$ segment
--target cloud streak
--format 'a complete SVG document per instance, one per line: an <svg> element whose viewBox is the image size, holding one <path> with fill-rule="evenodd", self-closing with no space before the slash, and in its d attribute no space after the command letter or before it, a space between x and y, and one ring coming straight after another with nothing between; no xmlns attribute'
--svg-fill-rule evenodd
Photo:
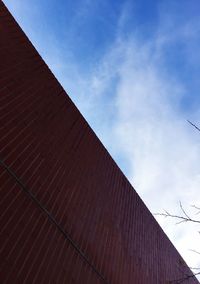
<svg viewBox="0 0 200 284"><path fill-rule="evenodd" d="M122 168L121 159L129 165L128 169L124 168L129 179L152 212L161 212L163 208L172 212L181 213L178 206L180 199L187 210L191 211L190 204L200 204L200 199L198 194L200 181L199 160L200 154L200 136L187 122L188 116L195 117L199 112L198 106L190 113L182 107L185 99L189 91L187 83L183 82L180 77L170 73L170 67L166 65L167 56L170 46L174 46L178 42L184 42L187 38L191 39L191 35L188 31L188 23L177 29L176 35L170 34L171 30L163 26L159 27L159 31L151 41L141 41L133 35L125 39L118 37L102 60L101 64L88 81L86 86L90 86L95 75L96 80L101 88L93 89L90 102L90 110L100 115L95 118L100 120L102 116L98 109L104 108L103 103L108 102L105 94L109 95L110 86L114 86L115 92L112 98L112 107L114 111L112 123L110 123L109 114L104 125L95 129L101 139ZM157 218L165 231L188 263L194 267L200 266L199 256L188 250L194 248L199 251L199 242L198 227L193 225L184 225L177 227L172 226L175 221ZM195 43L191 42L181 47L185 51ZM90 122L90 114L87 109L85 115ZM184 60L191 64L190 58ZM95 98L96 94L100 95L100 99ZM106 136L107 131L113 135ZM194 31L190 22L190 29ZM117 143L113 146L113 141L117 141ZM198 36L193 34L192 39Z"/></svg>
<svg viewBox="0 0 200 284"><path fill-rule="evenodd" d="M186 208L191 204L199 204L200 200L198 192L200 181L199 161L200 153L200 135L195 132L186 122L188 113L184 112L182 108L182 103L188 91L187 85L171 76L169 72L166 72L166 66L162 63L166 61L164 51L169 43L172 45L179 35L179 41L186 38L185 32L181 29L175 38L165 34L165 40L161 37L164 33L160 30L159 33L152 42L139 42L136 38L132 38L124 43L123 39L120 48L114 48L112 53L116 53L116 58L124 57L119 65L117 61L111 64L112 68L116 65L119 79L116 90L115 104L117 108L116 121L113 131L118 142L118 148L117 152L123 152L129 165L128 177L131 182L152 212L161 212L163 208L173 212L179 211L178 204L180 199ZM200 266L199 256L188 250L194 246L199 251L199 238L197 226L172 227L172 220L169 221L158 218L159 222L189 264L194 267ZM196 115L192 112L191 117Z"/></svg>
<svg viewBox="0 0 200 284"><path fill-rule="evenodd" d="M182 74L177 73L176 67L168 65L168 60L176 64L171 58L172 49L181 42L180 51L183 57L184 64L191 66L191 58L186 56L188 51L194 48L196 43L198 30L195 23L177 23L177 19L163 19L153 37L147 41L138 37L134 32L124 38L121 33L123 21L121 21L119 31L115 41L110 46L98 64L94 65L92 71L80 70L77 62L71 62L73 72L60 69L67 78L59 77L66 89L70 86L71 90L70 94L79 108L87 119L111 154L115 159L137 191L152 212L160 212L164 209L174 212L179 212L179 199L190 212L189 204L199 204L200 200L198 192L200 181L199 161L200 153L200 135L193 130L186 120L195 117L199 110L198 106L191 112L182 107L190 89L187 83L182 80ZM192 253L189 249L199 250L199 238L197 226L185 225L174 227L174 221L157 218L163 228L188 263L194 267L200 266L199 256ZM172 29L176 23L176 32L172 34ZM74 86L73 81L79 82Z"/></svg>

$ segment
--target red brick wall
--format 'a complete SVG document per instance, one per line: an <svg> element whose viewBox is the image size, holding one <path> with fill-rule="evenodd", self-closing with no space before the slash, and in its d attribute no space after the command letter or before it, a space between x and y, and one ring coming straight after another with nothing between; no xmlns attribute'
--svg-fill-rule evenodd
<svg viewBox="0 0 200 284"><path fill-rule="evenodd" d="M146 207L70 99L1 1L0 3L0 283L115 283L162 284L168 281L184 277L184 273L192 273L184 266L184 262ZM198 283L193 277L188 283Z"/></svg>

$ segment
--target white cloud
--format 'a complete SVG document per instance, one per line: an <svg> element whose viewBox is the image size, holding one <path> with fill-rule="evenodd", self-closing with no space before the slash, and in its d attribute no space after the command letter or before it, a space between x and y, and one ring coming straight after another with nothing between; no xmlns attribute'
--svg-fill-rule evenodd
<svg viewBox="0 0 200 284"><path fill-rule="evenodd" d="M120 162L120 157L123 156L129 166L127 173L129 179L147 205L151 212L160 212L164 209L180 214L179 201L181 200L185 208L192 213L191 204L200 204L199 190L200 178L199 162L200 152L200 134L187 123L187 116L181 108L182 100L188 91L184 83L172 77L162 64L164 56L158 47L159 38L157 37L151 42L145 43L133 38L125 41L118 39L105 56L100 65L93 73L88 75L87 82L82 91L82 99L90 96L89 105L85 114L86 118L92 121L96 131L100 138L114 157ZM157 217L158 221L189 265L193 267L200 267L199 255L189 251L195 249L200 251L199 242L198 226L185 224L174 226L175 221ZM98 109L103 109L107 93L109 97L109 87L115 79L115 93L112 99L112 107L115 111L113 115L114 124L110 124L110 117L107 112L107 117ZM169 38L166 43L161 44L167 44L174 39ZM97 123L103 118L104 124ZM192 118L198 114L190 113ZM80 102L79 108L84 110ZM92 86L92 91L87 89ZM95 116L90 112L95 112Z"/></svg>
<svg viewBox="0 0 200 284"><path fill-rule="evenodd" d="M187 117L181 110L180 104L187 90L185 89L184 84L176 81L170 75L165 73L157 60L156 54L154 54L153 43L150 45L140 44L136 41L125 42L120 51L115 54L117 58L123 55L123 59L121 65L117 67L119 79L117 87L116 98L117 112L115 126L113 130L115 135L115 141L118 141L118 151L123 152L130 166L129 173L129 179L152 212L161 212L163 208L171 212L177 212L179 199L181 200L186 208L191 204L200 204L199 190L200 178L199 162L200 152L200 133L197 137L195 130L186 122ZM200 265L199 255L192 253L189 249L193 248L200 251L199 242L198 226L173 227L173 220L169 221L165 219L157 218L159 222L190 266L196 267ZM111 66L116 65L113 62Z"/></svg>
<svg viewBox="0 0 200 284"><path fill-rule="evenodd" d="M61 80L65 86L72 86L72 96L79 108L90 123L111 154L118 162L120 167L124 168L120 163L122 158L128 166L127 173L128 178L147 205L151 212L161 212L164 208L171 212L181 213L179 209L179 200L191 212L190 204L200 204L200 198L198 193L200 181L199 159L200 155L200 134L187 123L188 115L181 108L182 100L188 91L184 83L172 77L163 64L164 58L163 50L174 40L169 34L165 34L165 40L161 40L161 32L150 42L139 42L134 36L125 41L119 38L104 56L100 65L91 73L72 73L68 79ZM200 266L199 255L190 251L190 249L200 250L199 241L198 227L186 224L174 226L175 221L157 217L158 221L189 265L193 267ZM198 116L198 107L195 113L191 113L189 118ZM110 94L115 88L111 100ZM79 83L73 85L74 80ZM181 31L179 36L183 36Z"/></svg>

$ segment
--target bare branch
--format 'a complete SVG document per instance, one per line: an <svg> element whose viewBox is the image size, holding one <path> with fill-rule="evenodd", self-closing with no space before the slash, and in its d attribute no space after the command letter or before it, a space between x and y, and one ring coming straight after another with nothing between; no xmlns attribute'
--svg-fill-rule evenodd
<svg viewBox="0 0 200 284"><path fill-rule="evenodd" d="M179 224L187 222L200 223L200 220L191 218L186 212L182 205L181 201L179 204L180 206L181 212L182 210L183 215L178 215L169 213L168 211L164 210L164 213L155 213L154 215L162 216L165 217L169 217L174 218L180 220L175 224ZM195 206L192 206L196 208L196 209L200 209L200 208L199 208Z"/></svg>
<svg viewBox="0 0 200 284"><path fill-rule="evenodd" d="M188 267L192 270L200 270L200 267L195 267L197 268L193 267Z"/></svg>
<svg viewBox="0 0 200 284"><path fill-rule="evenodd" d="M176 223L177 224L179 224L185 222L189 222L200 223L200 220L196 220L196 219L189 218L182 216L172 214L165 211L165 213L155 213L154 215L166 217L170 217L175 218L180 220L182 220Z"/></svg>
<svg viewBox="0 0 200 284"><path fill-rule="evenodd" d="M191 207L195 208L197 210L199 211L194 215L198 215L200 212L200 208L195 205L191 205Z"/></svg>
<svg viewBox="0 0 200 284"><path fill-rule="evenodd" d="M200 129L194 124L188 120L187 120L189 124L190 124L199 131L200 131Z"/></svg>
<svg viewBox="0 0 200 284"><path fill-rule="evenodd" d="M199 252L195 250L191 249L189 250L198 254L200 254L200 252Z"/></svg>
<svg viewBox="0 0 200 284"><path fill-rule="evenodd" d="M183 212L187 219L191 220L190 216L187 214L183 207L181 202L179 200L179 204L182 212Z"/></svg>
<svg viewBox="0 0 200 284"><path fill-rule="evenodd" d="M165 210L162 210L165 212L161 213L155 213L154 215L162 216L166 218L168 217L177 219L178 221L176 224L184 223L189 222L196 223L200 224L200 220L192 217L187 213L183 206L181 202L179 202L180 209L181 211L180 215L175 214L171 214L171 213ZM183 273L183 277L166 282L168 283L174 283L179 284L184 283L188 281L192 278L194 278L199 275L200 275L200 267L198 268L194 268L190 267L191 270L196 270L198 272L194 272L194 271L190 274L187 274L183 271L180 272ZM196 206L197 205L193 205L191 206L197 210L197 213L194 215L196 215L200 213L200 207ZM192 249L190 250L200 255L200 252ZM198 129L199 130L200 132L200 129Z"/></svg>

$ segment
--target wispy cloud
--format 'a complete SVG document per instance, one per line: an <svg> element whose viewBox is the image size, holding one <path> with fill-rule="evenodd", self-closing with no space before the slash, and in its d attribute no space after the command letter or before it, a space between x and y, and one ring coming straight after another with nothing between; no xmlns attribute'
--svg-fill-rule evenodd
<svg viewBox="0 0 200 284"><path fill-rule="evenodd" d="M196 113L189 113L183 110L182 105L185 97L189 91L188 86L177 75L176 79L169 71L170 67L166 64L166 54L175 43L198 36L194 32L193 26L190 22L190 28L187 24L177 29L175 37L164 27L160 26L158 34L149 42L141 42L136 38L132 37L127 41L118 41L111 52L116 56L114 62L110 62L110 54L107 58L110 63L110 74L117 71L118 79L114 103L117 108L113 130L115 141L118 141L117 152L123 152L129 165L128 177L149 208L153 212L161 212L163 208L173 212L179 211L178 203L181 199L185 207L191 212L189 205L194 203L199 204L200 200L198 192L200 181L199 159L200 155L200 134L195 132L187 123L188 114L193 118ZM173 220L168 221L160 218L158 220L189 264L194 267L200 265L199 256L188 250L192 247L199 249L199 235L197 226L172 227ZM189 49L194 42L183 46L184 51ZM192 31L192 37L188 30L188 26ZM194 110L198 113L199 107ZM190 61L190 57L184 59Z"/></svg>
<svg viewBox="0 0 200 284"><path fill-rule="evenodd" d="M180 199L186 208L191 212L190 204L200 204L200 198L198 193L200 181L199 159L200 155L200 135L187 123L187 119L196 117L200 107L192 108L193 112L188 112L187 108L183 108L184 101L190 91L188 84L182 80L181 70L173 70L177 68L168 64L169 53L178 45L183 57L184 64L191 64L191 57L187 55L189 50L196 52L195 47L198 37L198 29L195 22L178 22L173 18L161 19L160 24L151 40L138 39L137 32L123 38L121 31L125 20L121 21L115 42L111 43L106 53L102 55L102 60L89 72L79 69L77 62L71 62L72 69L62 69L59 65L60 79L67 89L70 85L71 90L70 94L100 138L119 164L135 188L152 212L160 212L164 209L177 213ZM188 250L194 248L199 250L199 242L198 227L189 225L174 227L175 221L157 218L159 222L189 264L194 267L200 266L199 256ZM176 31L172 32L175 24ZM124 13L122 18L126 19ZM75 86L74 81L78 82Z"/></svg>
<svg viewBox="0 0 200 284"><path fill-rule="evenodd" d="M91 111L96 113L95 119L99 121L103 117L99 109L104 109L107 116L104 120L105 124L98 128L95 120L92 123L101 139L121 166L121 156L129 166L128 169L124 168L129 179L152 212L161 212L163 208L173 212L179 212L179 199L191 213L190 205L194 203L199 204L200 200L198 192L200 181L199 159L200 155L200 135L187 123L188 115L194 118L199 111L199 107L194 108L196 113L191 113L183 107L183 103L190 90L188 86L176 72L176 78L170 71L172 66L167 65L167 55L176 44L181 42L184 53L190 48L194 48L197 38L198 29L195 22L180 24L174 34L165 21L160 23L158 31L150 41L142 41L133 35L125 40L119 36L102 59L101 64L88 77L85 92L85 99L90 98L89 102L90 106L84 114L90 122ZM199 256L191 252L190 248L199 249L199 236L197 227L189 225L174 227L174 221L158 218L158 220L170 238L174 243L188 263L192 266L200 266ZM112 122L105 106L108 103L112 103ZM185 64L191 64L190 58L184 57ZM188 44L186 40L193 41ZM90 86L96 86L90 90ZM111 95L112 99L106 97ZM113 134L107 136L108 132Z"/></svg>

